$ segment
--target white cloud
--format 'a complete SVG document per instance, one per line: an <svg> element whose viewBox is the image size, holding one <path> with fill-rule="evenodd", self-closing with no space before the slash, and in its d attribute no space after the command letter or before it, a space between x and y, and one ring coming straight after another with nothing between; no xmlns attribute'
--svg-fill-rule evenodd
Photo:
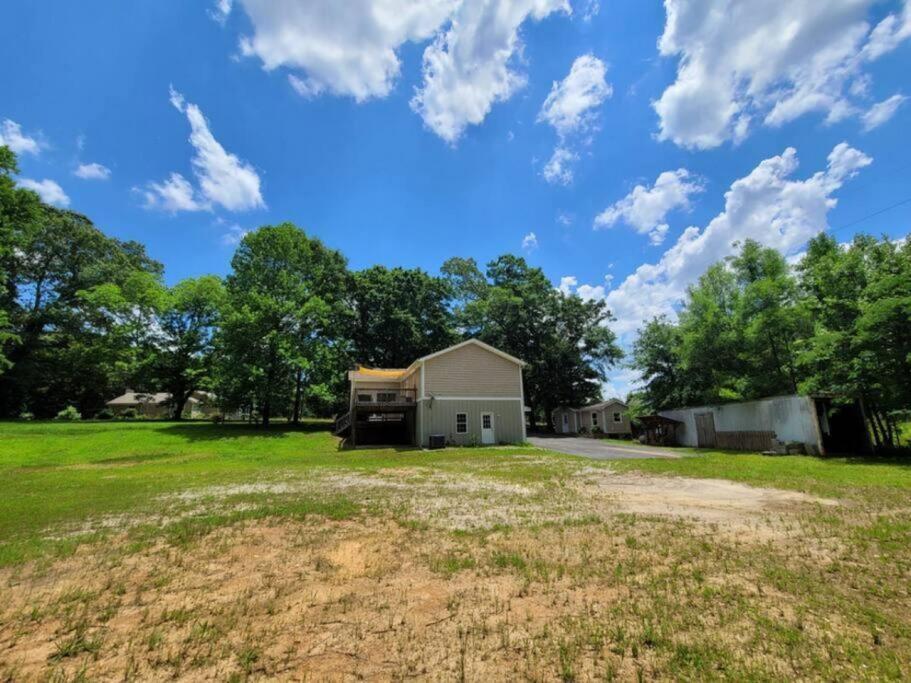
<svg viewBox="0 0 911 683"><path fill-rule="evenodd" d="M535 232L530 232L524 236L522 242L522 248L529 251L533 250L538 248L538 242Z"/></svg>
<svg viewBox="0 0 911 683"><path fill-rule="evenodd" d="M593 125L598 109L603 102L612 95L612 87L605 79L607 67L601 60L589 54L576 58L568 75L561 82L555 82L538 115L538 121L549 123L562 138Z"/></svg>
<svg viewBox="0 0 911 683"><path fill-rule="evenodd" d="M893 50L902 42L911 36L911 2L905 1L900 13L892 13L888 15L874 28L864 49L863 56L867 61L872 61Z"/></svg>
<svg viewBox="0 0 911 683"><path fill-rule="evenodd" d="M197 198L197 193L190 182L185 179L180 173L173 172L168 178L160 183L150 182L144 190L137 190L143 194L145 201L145 207L149 209L158 209L173 213L184 211L203 211L210 210L211 206Z"/></svg>
<svg viewBox="0 0 911 683"><path fill-rule="evenodd" d="M797 152L790 147L780 155L764 160L748 175L735 181L726 193L724 210L703 228L689 227L655 264L642 264L617 287L603 297L618 320L610 326L627 342L644 321L663 314L673 318L688 286L696 281L708 266L736 252L745 239L753 239L778 250L787 257L797 253L810 238L827 227L827 214L837 204L833 194L862 168L873 162L871 158L844 143L839 143L828 156L827 169L802 180L791 179L798 166Z"/></svg>
<svg viewBox="0 0 911 683"><path fill-rule="evenodd" d="M687 147L713 148L730 139L736 143L745 137L753 120L777 127L812 111L824 112L829 123L863 112L856 98L870 88L866 65L911 36L911 0L905 0L901 15L889 15L871 33L867 13L876 0L748 0L720 3L686 0L665 0L667 20L659 45L661 55L679 57L677 78L653 105L660 118L659 138Z"/></svg>
<svg viewBox="0 0 911 683"><path fill-rule="evenodd" d="M521 53L522 45L518 30L527 19L541 20L555 12L572 12L567 0L462 0L452 17L447 30L438 34L431 45L425 49L423 57L423 82L411 101L411 108L421 116L427 126L446 142L455 143L468 126L480 124L496 102L505 100L526 84L526 76L514 68L515 56Z"/></svg>
<svg viewBox="0 0 911 683"><path fill-rule="evenodd" d="M908 98L900 94L896 94L884 100L875 104L866 112L862 115L863 127L865 131L869 131L885 123L895 114L898 109Z"/></svg>
<svg viewBox="0 0 911 683"><path fill-rule="evenodd" d="M252 22L252 34L240 38L240 54L259 59L267 72L279 68L291 69L288 81L296 91L309 98L325 93L352 97L358 102L385 97L393 90L401 71L400 48L407 43L429 43L423 53L423 80L411 101L411 108L421 116L428 128L448 142L455 143L468 126L481 123L496 102L505 100L525 84L525 76L515 68L521 59L522 43L518 30L527 19L539 20L555 12L572 12L568 0L347 0L343 2L283 0L239 0Z"/></svg>
<svg viewBox="0 0 911 683"><path fill-rule="evenodd" d="M565 227L568 227L572 225L574 218L573 214L564 211L560 211L557 213L556 220L557 222Z"/></svg>
<svg viewBox="0 0 911 683"><path fill-rule="evenodd" d="M573 174L570 164L578 159L578 155L572 151L570 137L588 133L597 127L598 110L602 103L612 95L612 87L605 79L607 67L601 60L589 54L576 58L566 78L559 82L555 82L538 115L537 121L550 124L557 133L559 141L550 160L541 173L549 183L568 185L572 180Z"/></svg>
<svg viewBox="0 0 911 683"><path fill-rule="evenodd" d="M58 183L49 179L38 181L32 179L24 178L17 182L22 187L33 191L37 193L45 203L65 208L70 205L70 199Z"/></svg>
<svg viewBox="0 0 911 683"><path fill-rule="evenodd" d="M110 169L101 164L92 162L94 163L81 164L75 169L74 173L77 177L88 180L106 180L110 178L111 174Z"/></svg>
<svg viewBox="0 0 911 683"><path fill-rule="evenodd" d="M233 6L233 0L215 0L213 8L209 12L210 16L217 22L223 25L226 21L232 10Z"/></svg>
<svg viewBox="0 0 911 683"><path fill-rule="evenodd" d="M221 235L221 242L226 245L233 246L239 244L241 241L250 231L243 228L235 223L227 226L227 230Z"/></svg>
<svg viewBox="0 0 911 683"><path fill-rule="evenodd" d="M600 5L599 0L586 0L582 6L581 17L584 22L589 22L596 16L597 16L600 10Z"/></svg>
<svg viewBox="0 0 911 683"><path fill-rule="evenodd" d="M576 153L565 147L558 146L542 170L542 175L547 182L554 184L569 185L573 180L573 172L571 165L580 158Z"/></svg>
<svg viewBox="0 0 911 683"><path fill-rule="evenodd" d="M0 125L0 146L8 146L15 154L28 154L37 155L44 145L36 138L29 136L22 132L21 125L16 122L6 118Z"/></svg>
<svg viewBox="0 0 911 683"><path fill-rule="evenodd" d="M606 286L598 285L594 286L586 284L578 285L578 279L574 276L565 276L561 278L560 283L557 288L564 296L578 295L583 301L596 300L603 300L605 297Z"/></svg>
<svg viewBox="0 0 911 683"><path fill-rule="evenodd" d="M557 289L563 294L567 296L571 295L578 283L576 276L563 276Z"/></svg>
<svg viewBox="0 0 911 683"><path fill-rule="evenodd" d="M242 0L241 4L252 22L253 34L242 39L241 50L244 55L259 58L267 71L282 67L298 71L297 82L308 84L308 92L328 91L334 94L354 97L358 102L389 95L402 68L396 51L405 41L423 42L435 34L459 4L459 0L346 0L342 2L299 2L295 0Z"/></svg>
<svg viewBox="0 0 911 683"><path fill-rule="evenodd" d="M163 183L149 183L144 192L146 208L160 208L171 212L209 210L218 206L232 212L264 207L265 203L260 190L260 178L253 167L225 149L213 136L206 120L198 106L187 102L182 94L171 88L170 101L175 108L186 115L191 127L190 142L195 151L191 163L199 188L194 188L188 180L179 173L173 173Z"/></svg>
<svg viewBox="0 0 911 683"><path fill-rule="evenodd" d="M625 197L603 211L594 220L595 228L608 228L622 221L634 228L638 233L649 235L651 243L656 245L662 243L668 230L666 217L672 210L689 208L691 196L704 190L701 180L692 176L684 167L673 171L666 171L660 174L651 188L639 184Z"/></svg>

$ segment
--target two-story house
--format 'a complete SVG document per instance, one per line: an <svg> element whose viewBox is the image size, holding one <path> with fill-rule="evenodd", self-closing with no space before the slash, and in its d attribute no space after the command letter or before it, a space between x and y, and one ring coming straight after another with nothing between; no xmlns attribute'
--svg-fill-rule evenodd
<svg viewBox="0 0 911 683"><path fill-rule="evenodd" d="M522 372L525 362L476 339L471 339L418 359L405 369L388 369L360 367L347 373L350 384L349 412L337 419L336 433L347 437L352 445L405 443L428 447L433 435L453 445L516 443L525 441L524 397Z"/></svg>

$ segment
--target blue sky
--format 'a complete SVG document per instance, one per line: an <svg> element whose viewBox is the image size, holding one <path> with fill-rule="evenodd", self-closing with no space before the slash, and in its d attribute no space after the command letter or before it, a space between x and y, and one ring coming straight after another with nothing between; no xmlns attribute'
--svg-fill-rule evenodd
<svg viewBox="0 0 911 683"><path fill-rule="evenodd" d="M482 263L504 252L522 253L566 291L606 299L618 317L617 328L627 342L643 317L673 310L682 291L707 264L730 253L732 242L754 236L794 257L812 233L854 222L911 196L907 133L911 119L907 74L911 61L911 11L902 0L748 0L714 3L674 0L628 3L555 0L355 0L345 3L284 0L83 2L5 2L0 81L0 137L19 150L22 182L85 214L110 235L142 241L165 266L168 282L203 273L226 273L237 236L256 226L290 220L345 253L354 269L379 263L436 270L449 256L472 256ZM910 203L836 233L844 239L858 229L902 238L909 231ZM622 390L629 377L619 372L611 389ZM569 161L554 165L556 149Z"/></svg>

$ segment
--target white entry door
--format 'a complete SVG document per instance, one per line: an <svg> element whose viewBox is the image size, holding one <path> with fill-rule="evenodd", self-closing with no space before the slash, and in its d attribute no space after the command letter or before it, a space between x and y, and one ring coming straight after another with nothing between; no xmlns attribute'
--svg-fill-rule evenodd
<svg viewBox="0 0 911 683"><path fill-rule="evenodd" d="M481 413L481 444L492 444L496 443L495 436L494 413Z"/></svg>

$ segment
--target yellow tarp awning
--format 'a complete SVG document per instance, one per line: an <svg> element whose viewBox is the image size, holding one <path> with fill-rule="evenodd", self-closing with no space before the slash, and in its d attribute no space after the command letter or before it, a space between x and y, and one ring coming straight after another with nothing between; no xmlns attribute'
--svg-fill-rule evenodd
<svg viewBox="0 0 911 683"><path fill-rule="evenodd" d="M403 377L405 373L405 370L399 369L376 369L359 366L358 373L365 376L369 376L381 378L394 379L399 379Z"/></svg>

